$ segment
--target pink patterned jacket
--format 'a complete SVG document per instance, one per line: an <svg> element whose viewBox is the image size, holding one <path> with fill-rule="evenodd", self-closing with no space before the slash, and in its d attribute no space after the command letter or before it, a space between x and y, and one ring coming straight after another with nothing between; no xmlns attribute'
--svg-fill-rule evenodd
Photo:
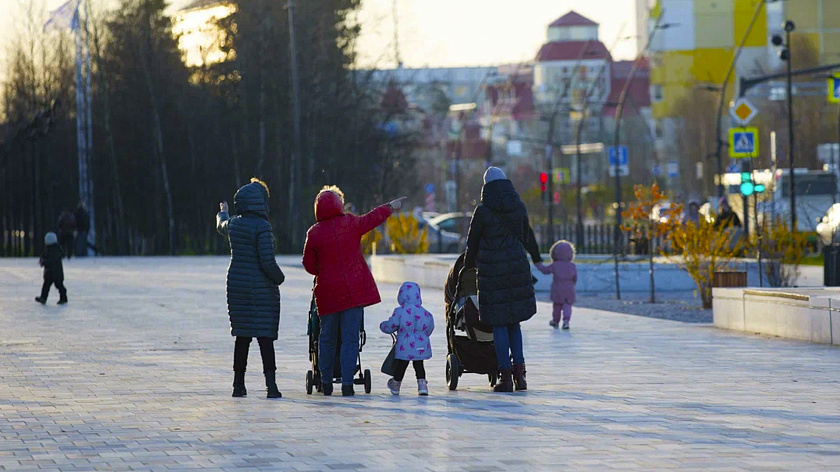
<svg viewBox="0 0 840 472"><path fill-rule="evenodd" d="M398 299L400 306L395 309L391 317L380 324L381 331L387 334L397 333L395 355L396 359L411 361L431 359L432 355L430 336L434 329L434 320L433 315L423 308L420 289L416 283L410 282L404 282L399 290Z"/></svg>

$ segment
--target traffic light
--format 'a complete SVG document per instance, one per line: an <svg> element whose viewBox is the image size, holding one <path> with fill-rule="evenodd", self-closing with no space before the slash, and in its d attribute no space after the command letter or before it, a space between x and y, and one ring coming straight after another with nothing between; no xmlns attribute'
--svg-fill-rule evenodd
<svg viewBox="0 0 840 472"><path fill-rule="evenodd" d="M549 199L550 198L547 191L548 173L544 172L540 173L540 177L541 198L544 205L548 206L550 202Z"/></svg>
<svg viewBox="0 0 840 472"><path fill-rule="evenodd" d="M740 193L745 196L749 196L756 192L756 186L753 181L751 172L742 172L741 175Z"/></svg>
<svg viewBox="0 0 840 472"><path fill-rule="evenodd" d="M766 190L766 186L763 184L756 184L754 188L755 192L758 193L762 193Z"/></svg>

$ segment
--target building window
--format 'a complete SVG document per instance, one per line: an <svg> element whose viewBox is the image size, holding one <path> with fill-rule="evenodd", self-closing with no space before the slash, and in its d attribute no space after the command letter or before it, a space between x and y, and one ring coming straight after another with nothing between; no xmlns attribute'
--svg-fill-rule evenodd
<svg viewBox="0 0 840 472"><path fill-rule="evenodd" d="M663 89L661 84L651 84L651 95L653 102L657 103L663 101Z"/></svg>

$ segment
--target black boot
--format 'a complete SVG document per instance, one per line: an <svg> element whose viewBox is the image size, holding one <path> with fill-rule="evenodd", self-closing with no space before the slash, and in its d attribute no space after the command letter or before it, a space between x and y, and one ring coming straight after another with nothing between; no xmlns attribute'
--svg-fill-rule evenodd
<svg viewBox="0 0 840 472"><path fill-rule="evenodd" d="M275 381L276 376L275 372L266 372L265 375L267 391L267 398L271 399L274 398L281 398L282 396L281 392L279 391Z"/></svg>
<svg viewBox="0 0 840 472"><path fill-rule="evenodd" d="M324 396L331 396L333 392L333 384L330 382L325 382L327 383L322 383L322 392Z"/></svg>
<svg viewBox="0 0 840 472"><path fill-rule="evenodd" d="M513 364L513 379L515 386L515 391L522 391L527 390L526 373L525 364Z"/></svg>
<svg viewBox="0 0 840 472"><path fill-rule="evenodd" d="M345 396L354 396L355 393L353 384L342 384L342 395Z"/></svg>
<svg viewBox="0 0 840 472"><path fill-rule="evenodd" d="M247 395L247 391L245 385L245 370L241 371L235 371L233 386L233 390L232 397L243 397Z"/></svg>
<svg viewBox="0 0 840 472"><path fill-rule="evenodd" d="M46 303L46 299L40 296L35 298L35 301L43 305Z"/></svg>
<svg viewBox="0 0 840 472"><path fill-rule="evenodd" d="M513 392L514 388L512 377L512 370L508 368L509 369L500 369L500 374L498 382L494 388L494 392Z"/></svg>

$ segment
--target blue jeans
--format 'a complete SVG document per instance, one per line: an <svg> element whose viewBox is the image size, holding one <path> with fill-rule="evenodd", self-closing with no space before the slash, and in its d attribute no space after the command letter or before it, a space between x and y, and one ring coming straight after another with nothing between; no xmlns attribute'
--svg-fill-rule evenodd
<svg viewBox="0 0 840 472"><path fill-rule="evenodd" d="M521 329L519 322L511 325L493 327L494 341L498 364L501 369L512 369L511 356L515 364L524 364L523 343Z"/></svg>
<svg viewBox="0 0 840 472"><path fill-rule="evenodd" d="M341 342L340 357L342 385L352 385L358 359L360 335L364 311L362 307L358 307L320 317L319 360L322 383L332 382L336 355L336 345L340 327Z"/></svg>

